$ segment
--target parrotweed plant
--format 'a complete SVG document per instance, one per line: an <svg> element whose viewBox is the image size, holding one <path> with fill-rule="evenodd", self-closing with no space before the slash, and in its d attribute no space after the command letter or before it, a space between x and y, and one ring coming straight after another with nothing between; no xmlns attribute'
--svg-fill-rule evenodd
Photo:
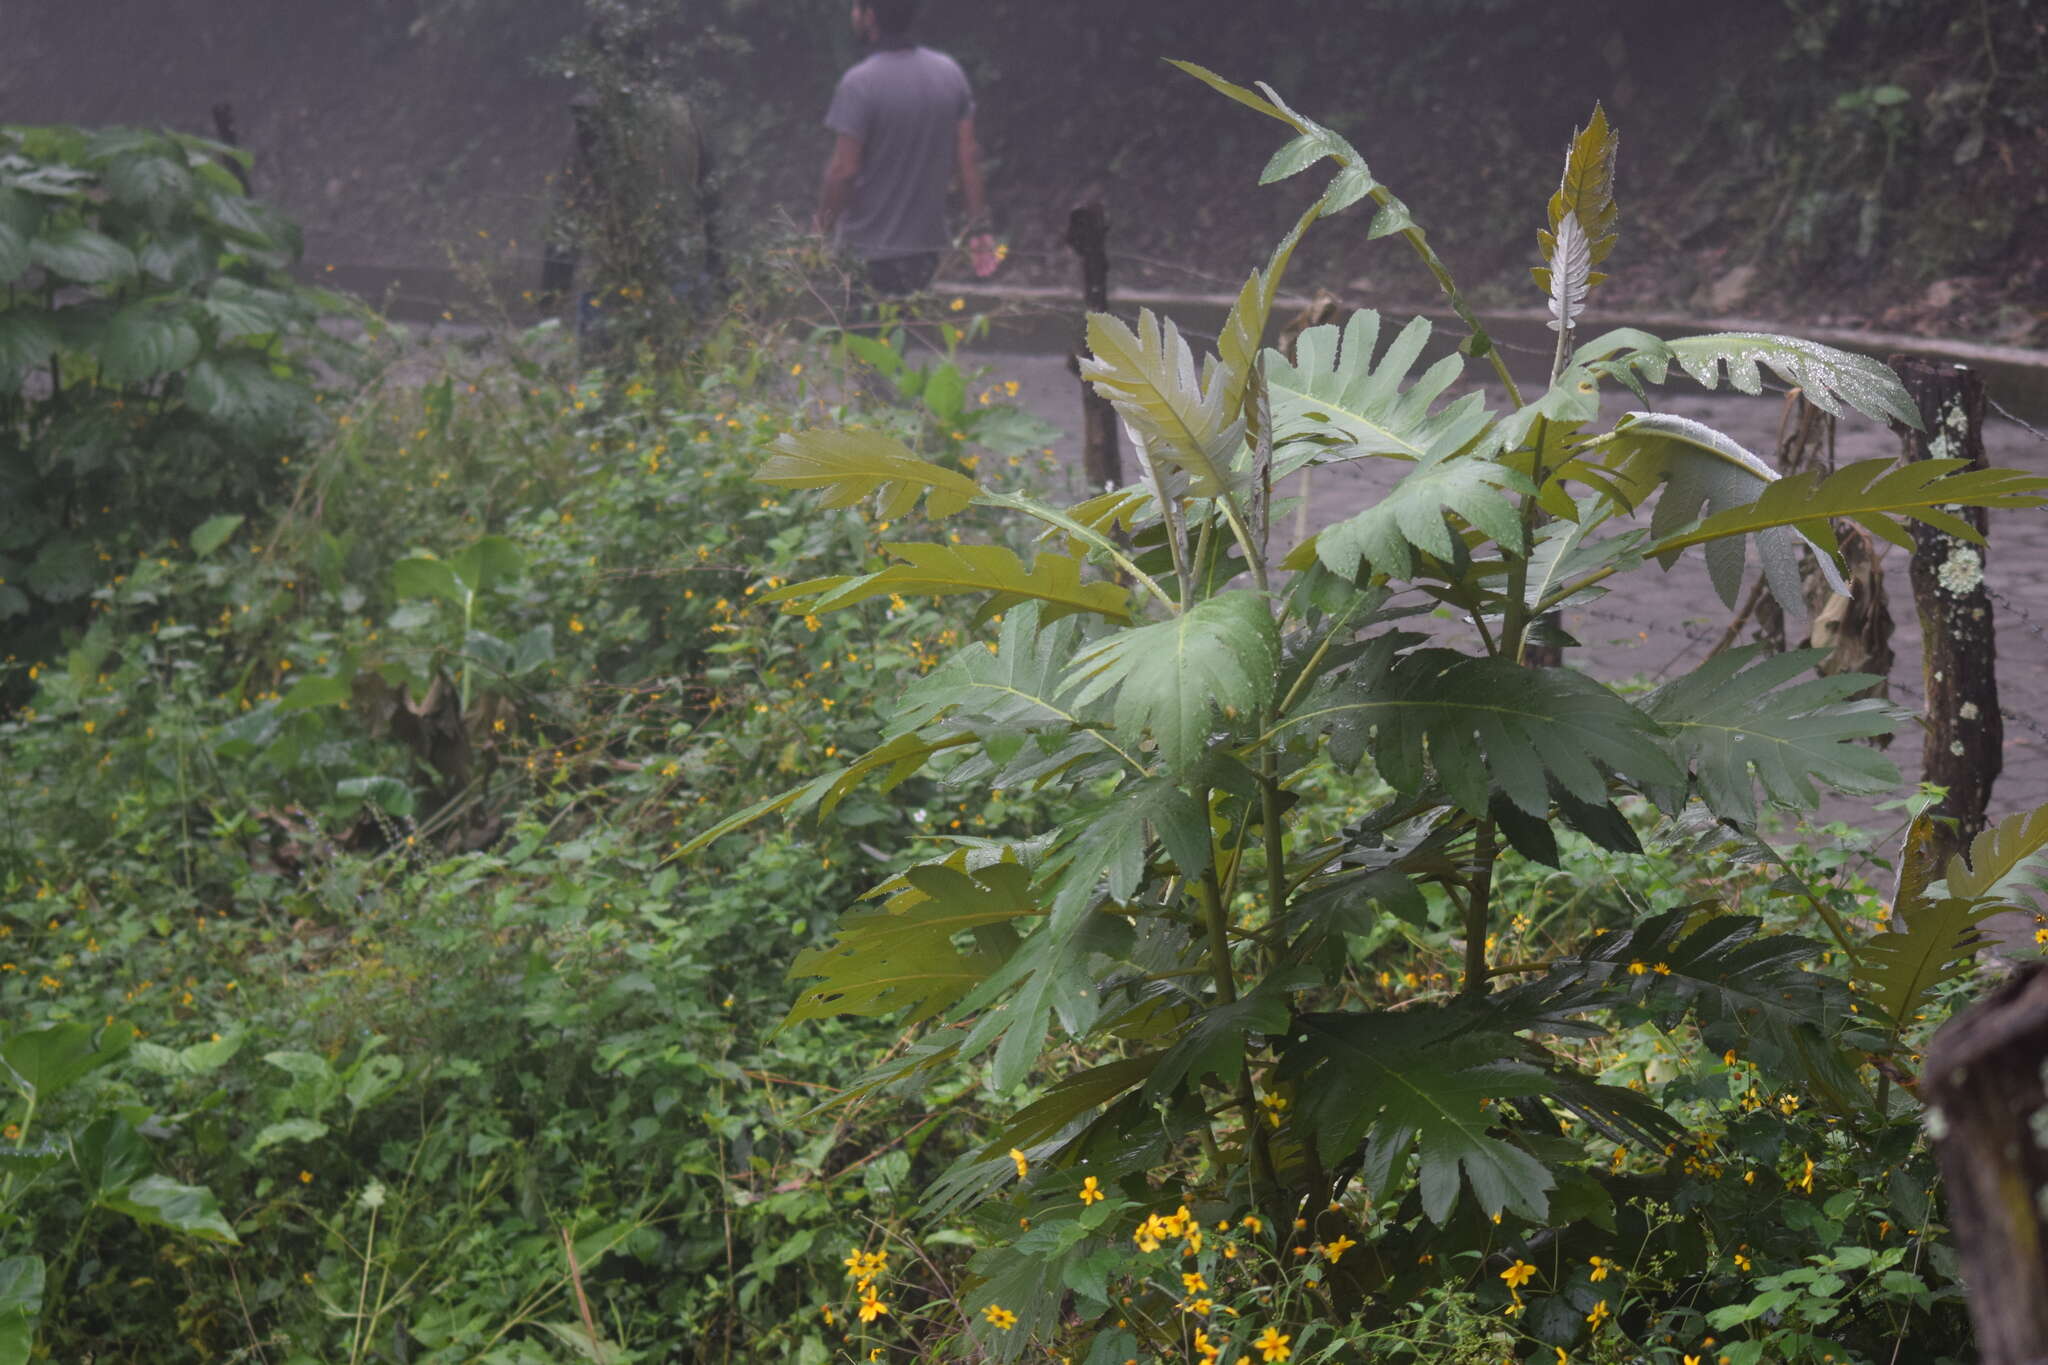
<svg viewBox="0 0 2048 1365"><path fill-rule="evenodd" d="M960 1305L965 1330L1005 1358L1031 1339L1093 1334L1092 1362L1156 1351L1262 1362L1332 1358L1332 1324L1420 1299L1448 1279L1520 1298L1544 1246L1615 1224L1605 1153L1663 1154L1683 1129L1647 1097L1585 1071L1568 1045L1620 1015L1684 1027L1841 1114L1884 1114L1852 1057L1896 1040L1833 979L1807 969L1822 945L1705 901L1679 902L1538 961L1499 960L1496 869L1513 856L1555 864L1559 825L1623 855L1642 851L1622 797L1750 838L1763 804L1811 805L1816 782L1866 792L1898 781L1889 763L1855 742L1894 723L1862 677L1803 678L1812 656L1729 651L1650 694L1629 698L1576 671L1524 665L1545 614L1601 595L1612 578L1699 547L1724 598L1740 589L1752 544L1774 594L1796 604L1801 549L1834 571L1836 517L1902 543L1908 517L1966 536L1956 506L2037 506L2048 479L1940 460L1783 478L1727 436L1687 420L1636 411L1599 430L1603 385L1642 394L1672 371L1756 393L1767 366L1825 409L1922 424L1898 380L1880 363L1788 337L1741 333L1665 340L1628 328L1580 344L1576 322L1615 240L1614 135L1600 111L1573 140L1539 238L1557 348L1545 390L1523 395L1418 224L1348 142L1280 100L1181 64L1220 92L1292 129L1264 182L1333 162L1337 173L1231 308L1214 355L1200 358L1170 320L1090 318L1087 377L1125 419L1144 477L1065 509L986 487L870 429L820 429L783 438L758 477L898 520L922 498L934 519L977 505L1010 509L1044 528L1032 562L996 545L889 543L890 563L781 589L789 610L820 614L884 596L980 594L994 632L904 689L882 743L856 760L706 830L693 849L774 812L829 812L859 786L931 774L958 787L1065 790L1066 817L1029 840L973 840L882 884L791 972L808 982L790 1018L893 1014L936 1026L843 1099L979 1058L999 1093L1040 1075L1056 1027L1063 1074L931 1188L928 1210L999 1209ZM1303 333L1294 362L1260 345L1291 253L1312 225L1371 201L1370 237L1400 236L1420 255L1471 332L1455 353L1413 375L1432 328L1417 318L1381 347L1377 312ZM1348 972L1347 935L1423 911L1424 892L1451 901L1463 946L1456 988L1381 1008ZM1268 552L1274 487L1297 469L1364 458L1405 461L1407 473L1381 500L1278 559ZM1376 773L1393 795L1333 837L1299 826L1296 783L1326 765ZM1589 1337L1615 1343L1618 1296L1532 1312L1515 1326L1536 1360ZM1505 406L1478 392L1441 402L1471 358L1489 363ZM1906 933L1922 966L1956 941ZM1411 629L1433 612L1465 633Z"/></svg>

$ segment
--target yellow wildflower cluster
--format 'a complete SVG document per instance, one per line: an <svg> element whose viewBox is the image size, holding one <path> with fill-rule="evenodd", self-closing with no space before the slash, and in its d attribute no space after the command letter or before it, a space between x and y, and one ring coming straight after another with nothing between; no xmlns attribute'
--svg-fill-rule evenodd
<svg viewBox="0 0 2048 1365"><path fill-rule="evenodd" d="M868 1252L855 1247L844 1260L848 1278L853 1279L860 1299L856 1314L862 1323L871 1323L890 1311L889 1306L880 1296L874 1281L888 1269L889 1255L886 1249Z"/></svg>
<svg viewBox="0 0 2048 1365"><path fill-rule="evenodd" d="M1204 1243L1204 1235L1200 1224L1183 1203L1172 1215L1149 1214L1133 1234L1134 1241L1142 1252L1149 1253L1157 1251L1168 1241L1179 1238L1182 1242L1181 1255L1194 1255L1200 1252Z"/></svg>

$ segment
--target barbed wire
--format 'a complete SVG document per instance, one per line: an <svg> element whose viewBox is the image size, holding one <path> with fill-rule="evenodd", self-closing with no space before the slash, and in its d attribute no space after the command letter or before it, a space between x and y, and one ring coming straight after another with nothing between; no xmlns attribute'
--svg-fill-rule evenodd
<svg viewBox="0 0 2048 1365"><path fill-rule="evenodd" d="M2048 443L2048 435L2021 418L1987 395L1986 402L1999 416L2023 429L2037 440Z"/></svg>

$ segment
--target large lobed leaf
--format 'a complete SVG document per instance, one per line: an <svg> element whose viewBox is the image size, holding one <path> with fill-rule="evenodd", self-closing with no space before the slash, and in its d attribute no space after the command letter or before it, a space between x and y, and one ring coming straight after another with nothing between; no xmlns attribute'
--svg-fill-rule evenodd
<svg viewBox="0 0 2048 1365"><path fill-rule="evenodd" d="M1762 333L1718 333L1664 340L1637 329L1625 328L1605 334L1577 350L1574 361L1631 381L1636 377L1662 384L1673 361L1708 390L1718 387L1724 365L1731 386L1752 396L1763 392L1759 366L1771 369L1830 415L1841 416L1846 406L1876 420L1901 423L1917 430L1925 426L1899 378L1881 362L1805 339Z"/></svg>
<svg viewBox="0 0 2048 1365"><path fill-rule="evenodd" d="M1232 490L1232 469L1243 442L1245 425L1238 408L1237 377L1213 360L1199 372L1193 351L1172 320L1142 310L1135 330L1106 314L1090 314L1086 335L1091 355L1080 361L1082 375L1150 445L1151 453L1188 477L1190 491L1198 497L1219 498Z"/></svg>
<svg viewBox="0 0 2048 1365"><path fill-rule="evenodd" d="M1296 1126L1327 1161L1367 1145L1361 1179L1376 1193L1399 1187L1413 1147L1423 1211L1433 1222L1444 1223L1457 1199L1462 1179L1469 1180L1482 1210L1490 1215L1509 1209L1535 1221L1543 1219L1554 1178L1543 1162L1491 1131L1502 1116L1493 1101L1541 1095L1554 1088L1555 1079L1538 1067L1513 1059L1520 1049L1514 1037L1505 1033L1451 1031L1454 1008L1300 1016L1278 1072L1302 1096Z"/></svg>
<svg viewBox="0 0 2048 1365"><path fill-rule="evenodd" d="M1471 393L1435 411L1431 408L1462 373L1463 359L1454 353L1439 360L1403 389L1433 330L1428 319L1414 318L1400 330L1374 364L1382 319L1376 311L1361 310L1352 314L1342 331L1327 325L1306 329L1297 340L1293 364L1277 351L1268 351L1265 363L1276 431L1275 480L1305 464L1381 455L1420 461L1449 455L1469 446L1487 426L1483 395Z"/></svg>
<svg viewBox="0 0 2048 1365"><path fill-rule="evenodd" d="M1433 775L1455 804L1478 818L1487 816L1491 789L1499 787L1517 807L1541 819L1549 812L1552 781L1579 801L1604 806L1607 801L1607 768L1649 785L1683 783L1683 775L1661 746L1656 723L1602 685L1578 673L1554 669L1527 669L1505 660L1467 656L1448 649L1426 648L1389 658L1395 648L1413 636L1380 636L1356 667L1305 702L1289 720L1329 731L1332 757L1348 768L1369 753L1381 778L1405 793L1420 790Z"/></svg>
<svg viewBox="0 0 2048 1365"><path fill-rule="evenodd" d="M1667 483L1651 518L1652 541L1665 540L1692 528L1704 516L1751 506L1780 476L1776 470L1723 433L1684 417L1640 412L1626 414L1614 427L1611 469L1616 487L1629 501L1640 504L1661 481ZM1775 525L1758 529L1754 537L1768 584L1786 612L1803 614L1805 609L1800 583L1799 542L1802 532L1820 551L1821 568L1835 591L1847 592L1834 563L1835 541L1824 517L1794 530ZM1737 536L1707 540L1705 554L1711 580L1722 599L1732 607L1740 591L1745 571L1747 538ZM1676 560L1678 551L1653 545L1667 570Z"/></svg>
<svg viewBox="0 0 2048 1365"><path fill-rule="evenodd" d="M1169 619L1116 633L1078 657L1067 677L1077 706L1114 692L1114 721L1120 741L1128 751L1142 733L1151 733L1170 772L1188 772L1206 753L1214 715L1219 710L1249 715L1270 700L1279 659L1279 641L1266 596L1247 590L1226 590Z"/></svg>
<svg viewBox="0 0 2048 1365"><path fill-rule="evenodd" d="M1927 885L1903 872L1891 927L1862 946L1856 977L1900 1030L1915 1020L1935 986L1966 971L1983 941L1978 929L1987 918L2027 903L2025 894L2047 891L2042 855L2048 848L2048 805L2014 815L1977 835L1966 858L1961 853L1950 858L1944 880ZM1924 867L1933 832L1930 821L1915 821L1901 865Z"/></svg>
<svg viewBox="0 0 2048 1365"><path fill-rule="evenodd" d="M1366 563L1376 572L1402 578L1414 571L1413 549L1449 561L1456 552L1455 538L1446 516L1454 514L1483 531L1505 550L1519 554L1523 548L1523 530L1517 508L1502 491L1532 492L1528 477L1500 462L1474 454L1430 458L1408 473L1378 501L1353 516L1323 529L1289 554L1283 565L1298 571L1317 561L1342 578L1352 579Z"/></svg>
<svg viewBox="0 0 2048 1365"><path fill-rule="evenodd" d="M1828 518L1850 519L1908 550L1914 542L1899 518L1919 520L1964 540L1981 543L1982 537L1954 513L1960 507L2017 508L2043 505L2048 476L2014 469L1967 469L1961 460L1925 460L1901 465L1882 458L1851 464L1830 475L1817 471L1790 476L1769 484L1753 503L1714 513L1693 529L1658 540L1647 549L1654 554L1674 553L1692 545L1767 531L1775 527L1796 527L1817 544L1832 548L1832 536L1822 539Z"/></svg>
<svg viewBox="0 0 2048 1365"><path fill-rule="evenodd" d="M964 509L981 489L970 477L917 457L898 439L876 430L818 429L781 436L771 448L774 452L755 474L756 481L793 489L824 489L824 507L848 507L881 489L879 516L892 521L908 513L923 495L930 515L943 518Z"/></svg>
<svg viewBox="0 0 2048 1365"><path fill-rule="evenodd" d="M1040 913L1026 870L1016 863L1000 862L974 871L933 864L904 873L904 885L881 909L850 912L840 919L835 940L827 947L806 949L790 965L792 979L817 979L801 993L788 1016L790 1021L844 1014L879 1016L909 1009L908 1023L922 1022L950 1006L995 971L1000 957L978 950L964 952L954 945L955 934Z"/></svg>
<svg viewBox="0 0 2048 1365"><path fill-rule="evenodd" d="M1642 702L1642 708L1664 733L1667 753L1691 778L1691 788L1715 815L1746 827L1754 825L1759 813L1755 789L1760 781L1766 800L1789 807L1814 808L1819 803L1816 781L1850 794L1870 794L1895 789L1900 775L1890 760L1858 742L1894 730L1900 713L1882 700L1855 697L1874 681L1865 674L1806 677L1825 651L1805 650L1769 655L1759 646L1745 646L1714 655L1694 671L1662 687ZM1653 791L1662 806L1674 810L1684 805L1685 787Z"/></svg>
<svg viewBox="0 0 2048 1365"><path fill-rule="evenodd" d="M783 587L763 597L762 601L790 603L792 610L814 612L835 610L880 596L989 593L984 613L1000 612L1017 603L1037 600L1046 619L1075 612L1091 612L1120 623L1132 620L1128 589L1108 580L1083 581L1081 560L1064 554L1041 552L1028 570L1013 550L997 545L894 543L884 548L906 562L866 575L823 577Z"/></svg>

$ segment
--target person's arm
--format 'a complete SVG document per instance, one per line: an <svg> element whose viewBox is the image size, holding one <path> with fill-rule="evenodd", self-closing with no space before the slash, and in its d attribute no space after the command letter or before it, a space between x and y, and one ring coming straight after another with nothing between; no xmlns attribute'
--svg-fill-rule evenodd
<svg viewBox="0 0 2048 1365"><path fill-rule="evenodd" d="M862 141L850 134L839 133L824 172L813 230L821 235L830 236L843 212L862 163Z"/></svg>

